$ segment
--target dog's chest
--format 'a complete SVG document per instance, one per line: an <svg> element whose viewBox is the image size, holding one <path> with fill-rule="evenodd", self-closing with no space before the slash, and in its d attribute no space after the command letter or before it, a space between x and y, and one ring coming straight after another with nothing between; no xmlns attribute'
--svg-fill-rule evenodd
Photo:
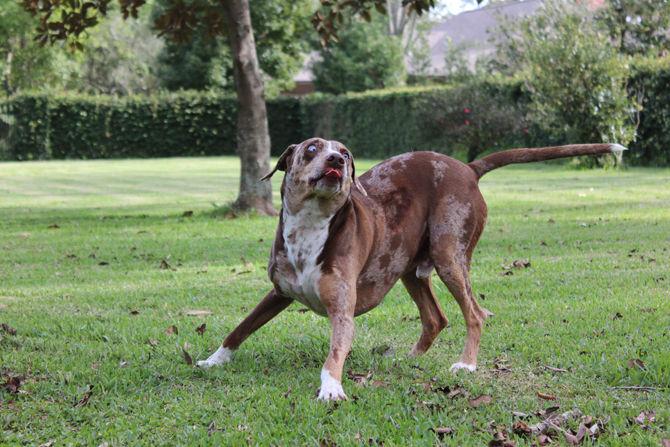
<svg viewBox="0 0 670 447"><path fill-rule="evenodd" d="M328 238L329 232L330 217L323 217L316 208L306 207L295 214L283 213L283 232L286 260L295 273L295 279L291 281L285 278L280 280L282 291L320 314L325 314L325 309L319 297L319 281L321 277L321 264L316 262Z"/></svg>

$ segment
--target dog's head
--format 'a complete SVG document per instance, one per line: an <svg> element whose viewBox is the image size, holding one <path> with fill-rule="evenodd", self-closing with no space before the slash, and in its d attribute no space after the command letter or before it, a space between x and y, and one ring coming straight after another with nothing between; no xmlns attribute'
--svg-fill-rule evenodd
<svg viewBox="0 0 670 447"><path fill-rule="evenodd" d="M274 169L260 180L267 180L278 170L286 172L281 193L288 193L302 200L312 197L327 199L345 198L349 196L352 187L359 189L363 195L365 191L355 176L355 166L352 154L342 143L318 138L312 138L301 143L289 146L279 158Z"/></svg>

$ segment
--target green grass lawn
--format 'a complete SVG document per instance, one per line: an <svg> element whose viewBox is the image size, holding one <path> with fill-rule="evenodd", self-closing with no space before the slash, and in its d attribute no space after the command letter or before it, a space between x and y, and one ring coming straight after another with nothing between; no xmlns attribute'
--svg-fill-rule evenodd
<svg viewBox="0 0 670 447"><path fill-rule="evenodd" d="M232 363L216 370L200 371L185 363L183 348L196 360L208 356L269 288L266 265L276 223L275 218L249 217L228 220L212 217L214 206L235 198L238 163L233 157L147 160L0 163L0 321L17 330L15 336L0 328L0 383L22 376L18 394L8 384L0 389L0 445L38 445L54 439L56 445L238 445L242 444L307 445L486 445L495 430L510 429L517 418L512 412L527 413L529 426L541 421L540 411L558 405L561 412L575 409L607 423L596 444L659 446L670 433L670 169L632 169L624 172L578 171L559 166L508 167L485 176L481 186L489 205L489 222L475 254L472 270L473 285L482 305L496 314L486 322L477 373L452 375L447 369L460 355L465 329L458 307L439 280L434 282L450 324L425 356L412 360L405 355L421 333L417 310L400 284L394 288L379 308L357 319L354 347L344 369L351 375L372 375L364 384L346 377L343 384L350 401L328 405L315 401L320 369L328 349L329 326L327 320L293 305L244 343ZM530 259L531 266L505 275L503 267L518 259ZM492 396L490 403L474 407L468 401L482 395ZM529 445L538 439L508 434L519 445ZM633 422L640 413L654 411L655 421ZM431 429L450 427L454 433L441 439ZM191 310L211 310L208 316L188 316ZM557 434L553 445L565 443L564 435ZM539 398L537 392L557 397L552 401ZM577 431L578 419L563 427ZM206 330L201 336L195 329L205 322ZM167 333L174 324L179 333Z"/></svg>

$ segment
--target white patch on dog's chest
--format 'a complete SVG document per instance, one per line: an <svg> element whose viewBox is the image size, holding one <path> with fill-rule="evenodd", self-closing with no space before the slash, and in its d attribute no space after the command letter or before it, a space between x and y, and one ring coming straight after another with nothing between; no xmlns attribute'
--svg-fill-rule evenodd
<svg viewBox="0 0 670 447"><path fill-rule="evenodd" d="M319 292L319 282L321 275L321 265L317 263L317 258L321 253L328 237L331 217L322 217L317 204L307 204L300 211L293 215L285 211L283 215L283 236L288 261L295 271L296 280L282 286L283 291L293 298L299 301L316 312L325 315L326 311L320 299Z"/></svg>

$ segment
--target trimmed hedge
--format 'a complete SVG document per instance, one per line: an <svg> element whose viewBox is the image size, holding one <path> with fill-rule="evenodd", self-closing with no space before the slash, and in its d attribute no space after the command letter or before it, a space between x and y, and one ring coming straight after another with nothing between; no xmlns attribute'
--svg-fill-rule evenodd
<svg viewBox="0 0 670 447"><path fill-rule="evenodd" d="M517 146L536 146L565 143L550 141L527 116L528 98L518 81L488 79L462 85L384 90L336 96L318 94L302 98L286 97L269 100L267 104L273 155L278 155L290 144L315 136L343 141L357 156L381 158L410 150L434 150L471 159L485 152ZM236 101L233 97L207 93L184 93L124 97L68 95L55 96L35 95L19 95L0 103L0 158L16 160L38 159L148 157L235 154ZM670 58L659 61L636 61L629 87L632 94L641 94L643 102L637 139L626 159L635 164L670 165Z"/></svg>
<svg viewBox="0 0 670 447"><path fill-rule="evenodd" d="M654 166L670 166L670 57L652 60L644 59L635 61L632 66L632 74L629 84L629 92L642 100L637 136L630 149L631 163Z"/></svg>

